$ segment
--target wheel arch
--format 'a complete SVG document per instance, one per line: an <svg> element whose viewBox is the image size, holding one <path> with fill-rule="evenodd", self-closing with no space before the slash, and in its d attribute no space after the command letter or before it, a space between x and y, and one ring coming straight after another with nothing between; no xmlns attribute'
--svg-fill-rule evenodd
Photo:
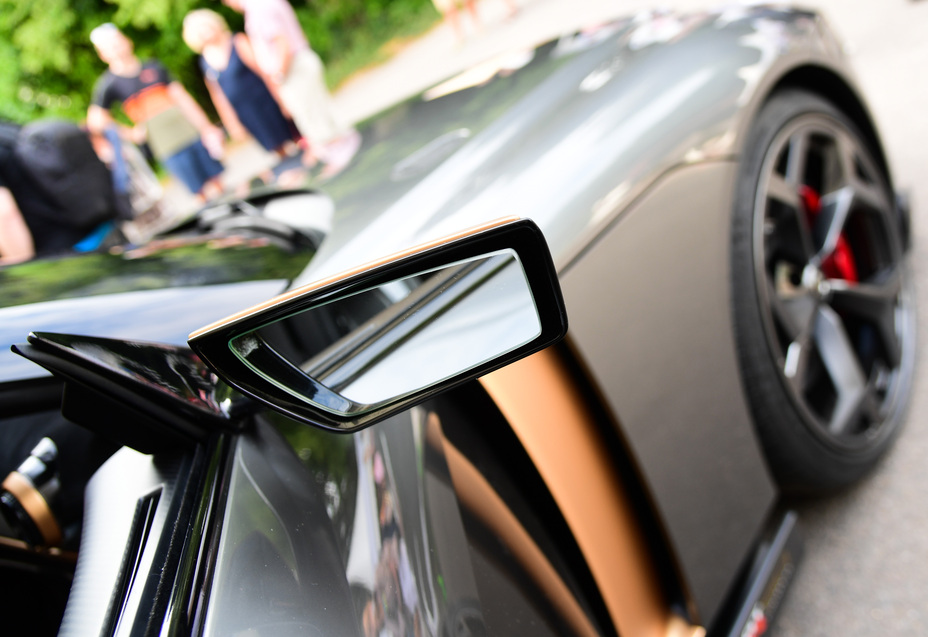
<svg viewBox="0 0 928 637"><path fill-rule="evenodd" d="M873 152L885 177L892 189L892 175L875 122L859 91L835 70L816 64L806 64L790 70L777 80L767 92L761 104L765 104L775 94L785 89L801 89L818 95L827 100L849 117L865 137Z"/></svg>

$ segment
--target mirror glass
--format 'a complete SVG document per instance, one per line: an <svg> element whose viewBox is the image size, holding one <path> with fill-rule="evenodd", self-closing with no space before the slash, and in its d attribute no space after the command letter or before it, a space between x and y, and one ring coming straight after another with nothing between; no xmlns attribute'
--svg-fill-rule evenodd
<svg viewBox="0 0 928 637"><path fill-rule="evenodd" d="M236 337L229 343L233 352L254 371L287 392L336 414L361 414L483 364L532 341L541 335L541 322L522 266L514 250L503 250L447 265L332 300L326 299L287 318Z"/></svg>

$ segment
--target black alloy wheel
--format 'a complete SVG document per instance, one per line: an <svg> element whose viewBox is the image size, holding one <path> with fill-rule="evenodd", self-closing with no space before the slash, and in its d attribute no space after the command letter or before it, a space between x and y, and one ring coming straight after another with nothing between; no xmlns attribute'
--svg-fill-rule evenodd
<svg viewBox="0 0 928 637"><path fill-rule="evenodd" d="M904 252L901 226L890 187L870 144L850 120L828 102L804 91L792 90L776 93L761 111L749 137L737 193L733 232L733 281L736 334L745 387L757 428L773 473L781 485L792 491L815 492L842 487L863 476L887 449L901 425L911 387L914 362L915 314L914 293Z"/></svg>

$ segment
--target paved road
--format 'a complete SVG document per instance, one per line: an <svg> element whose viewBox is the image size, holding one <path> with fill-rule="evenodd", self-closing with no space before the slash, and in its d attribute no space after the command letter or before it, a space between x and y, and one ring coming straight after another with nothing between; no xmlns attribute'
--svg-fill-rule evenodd
<svg viewBox="0 0 928 637"><path fill-rule="evenodd" d="M895 448L869 479L845 494L827 499L798 503L807 534L807 555L772 633L777 637L854 635L858 637L896 635L928 635L928 413L928 372L918 377L907 427ZM903 0L804 0L803 5L822 9L845 42L863 88L880 124L899 185L910 189L915 203L914 264L922 309L921 334L928 335L928 228L922 211L928 204L928 80L928 3ZM507 19L503 0L482 0L485 22L482 32L460 44L449 27L440 27L406 47L390 63L356 78L337 92L335 99L343 116L356 121L451 74L487 57L598 18L654 6L668 5L698 8L712 3L689 0L522 0L520 13ZM925 353L919 353L920 367L925 370Z"/></svg>

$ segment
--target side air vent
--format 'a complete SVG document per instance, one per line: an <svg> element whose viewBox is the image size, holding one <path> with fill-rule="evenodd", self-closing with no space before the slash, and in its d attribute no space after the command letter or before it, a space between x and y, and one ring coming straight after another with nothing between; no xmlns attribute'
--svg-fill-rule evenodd
<svg viewBox="0 0 928 637"><path fill-rule="evenodd" d="M117 629L139 568L140 562L150 534L161 493L160 488L139 499L136 508L131 529L118 579L114 589L110 611L102 634L107 635L114 634Z"/></svg>

